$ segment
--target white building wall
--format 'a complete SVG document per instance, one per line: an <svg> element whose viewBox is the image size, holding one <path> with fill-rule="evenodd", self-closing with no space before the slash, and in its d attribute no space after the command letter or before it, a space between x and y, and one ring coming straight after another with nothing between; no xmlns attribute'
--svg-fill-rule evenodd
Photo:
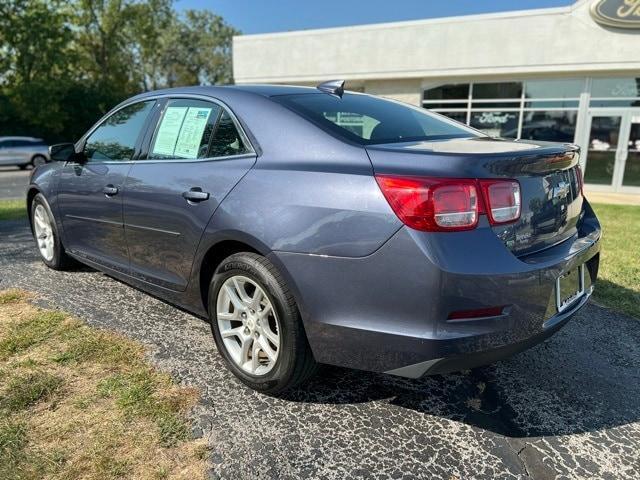
<svg viewBox="0 0 640 480"><path fill-rule="evenodd" d="M501 75L505 76L558 73L575 75L619 72L640 71L640 37L637 32L603 27L592 19L589 12L590 0L581 0L569 7L394 23L233 37L234 78L237 83L298 83L317 82L334 78L342 78L353 81L470 77ZM372 90L381 89L390 92L391 87L377 82L371 84ZM398 84L398 95L402 96L407 83Z"/></svg>

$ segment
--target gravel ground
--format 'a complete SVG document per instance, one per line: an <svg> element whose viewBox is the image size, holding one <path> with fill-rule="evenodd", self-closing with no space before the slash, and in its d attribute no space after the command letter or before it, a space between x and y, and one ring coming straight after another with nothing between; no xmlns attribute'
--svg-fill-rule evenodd
<svg viewBox="0 0 640 480"><path fill-rule="evenodd" d="M314 381L282 400L257 394L236 383L223 366L205 322L91 269L62 273L47 269L38 259L25 222L0 222L0 288L19 287L36 292L42 305L64 309L86 320L90 324L121 332L148 345L154 362L174 375L182 383L200 387L204 396L196 411L194 433L206 436L211 446L212 478L455 478L569 478L640 479L640 321L591 304L550 340L509 360L474 371L411 381L389 376L326 367Z"/></svg>

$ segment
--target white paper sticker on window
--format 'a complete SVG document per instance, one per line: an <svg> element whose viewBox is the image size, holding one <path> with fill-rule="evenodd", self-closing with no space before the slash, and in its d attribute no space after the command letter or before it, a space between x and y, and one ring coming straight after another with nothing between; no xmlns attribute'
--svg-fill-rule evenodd
<svg viewBox="0 0 640 480"><path fill-rule="evenodd" d="M207 122L212 109L199 107L189 107L183 122L177 141L175 149L175 156L185 158L198 158L198 152Z"/></svg>
<svg viewBox="0 0 640 480"><path fill-rule="evenodd" d="M177 140L182 126L185 115L188 109L187 107L168 107L165 112L156 136L152 153L167 156L173 156L175 149Z"/></svg>

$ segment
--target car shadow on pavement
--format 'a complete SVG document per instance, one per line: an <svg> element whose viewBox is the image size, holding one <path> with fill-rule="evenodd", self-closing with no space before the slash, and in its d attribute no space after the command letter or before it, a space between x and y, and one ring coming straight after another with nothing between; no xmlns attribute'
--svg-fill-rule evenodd
<svg viewBox="0 0 640 480"><path fill-rule="evenodd" d="M619 315L590 304L576 321L575 332L570 327L536 347L497 364L468 371L413 380L382 374L356 371L334 367L323 367L319 375L305 386L288 394L285 398L290 401L329 404L355 404L380 401L425 414L446 419L513 438L521 438L566 435L597 431L640 421L640 376L638 372L638 339L640 335L640 321L622 315L622 320L607 332L588 332L586 339L581 329L589 329L588 321L608 320ZM633 335L627 337L634 345L631 351L615 353L608 349L621 347L618 329L633 329ZM608 346L603 350L581 348L583 340Z"/></svg>

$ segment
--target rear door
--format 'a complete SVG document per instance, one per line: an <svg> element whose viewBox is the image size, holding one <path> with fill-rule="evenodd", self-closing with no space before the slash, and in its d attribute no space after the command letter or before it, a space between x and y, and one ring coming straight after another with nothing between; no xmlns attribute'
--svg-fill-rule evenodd
<svg viewBox="0 0 640 480"><path fill-rule="evenodd" d="M62 169L58 184L58 197L64 230L65 246L69 251L90 260L120 271L129 272L129 261L124 234L122 210L122 192L126 176L132 164L132 160L137 153L145 125L156 101L152 100L130 105L114 113L91 132L84 142L84 151L87 161L83 163L68 162Z"/></svg>
<svg viewBox="0 0 640 480"><path fill-rule="evenodd" d="M230 111L215 101L196 98L170 98L164 102L161 113L147 133L144 157L135 162L128 175L124 190L124 223L131 264L131 273L142 280L174 290L182 291L186 288L196 250L203 232L218 205L254 163L256 156Z"/></svg>

